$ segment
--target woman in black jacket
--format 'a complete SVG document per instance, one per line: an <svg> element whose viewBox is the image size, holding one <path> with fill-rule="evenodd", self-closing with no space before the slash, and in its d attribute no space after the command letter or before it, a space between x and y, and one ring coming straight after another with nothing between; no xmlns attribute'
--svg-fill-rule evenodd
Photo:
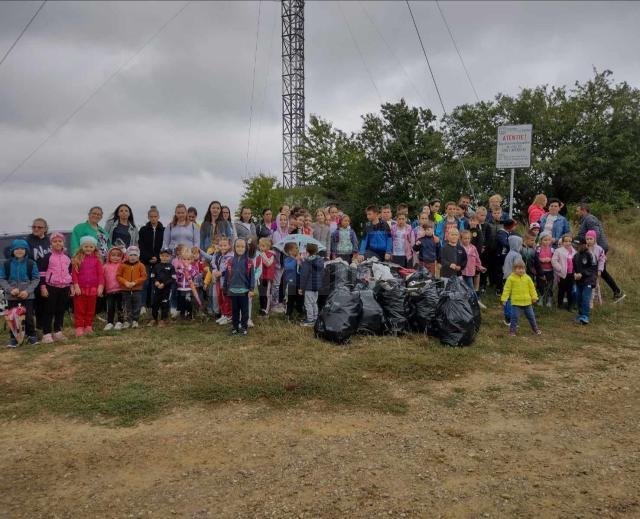
<svg viewBox="0 0 640 519"><path fill-rule="evenodd" d="M147 280L143 289L145 295L144 304L145 307L152 307L152 302L153 286L149 281L150 273L155 264L159 262L159 254L162 247L164 235L164 228L161 222L159 222L159 213L156 206L151 206L148 212L148 223L139 230L139 237L140 261L145 265L147 272Z"/></svg>

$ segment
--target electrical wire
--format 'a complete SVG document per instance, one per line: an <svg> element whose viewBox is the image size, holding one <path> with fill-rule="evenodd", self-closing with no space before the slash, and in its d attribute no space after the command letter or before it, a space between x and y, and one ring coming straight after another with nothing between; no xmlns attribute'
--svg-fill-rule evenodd
<svg viewBox="0 0 640 519"><path fill-rule="evenodd" d="M4 63L7 58L17 44L25 33L29 27L38 15L44 6L47 0L44 0L40 5L31 18L22 30L18 36L6 52L0 61L0 67Z"/></svg>
<svg viewBox="0 0 640 519"><path fill-rule="evenodd" d="M142 51L174 20L193 2L189 0L149 37L141 47L126 61L122 64L99 86L83 101L44 139L19 163L6 175L0 181L0 186L7 181L16 173L63 128L86 106L124 69L133 62Z"/></svg>
<svg viewBox="0 0 640 519"><path fill-rule="evenodd" d="M250 104L249 129L248 131L247 146L245 164L245 178L248 178L248 170L250 146L254 105L255 82L256 72L256 68L258 49L260 28L261 14L262 0L260 0L258 4L258 11L254 53L252 77L252 82Z"/></svg>
<svg viewBox="0 0 640 519"><path fill-rule="evenodd" d="M460 51L453 34L438 0L434 0L439 11L445 26L449 34L462 66L475 96L477 102L480 102L480 99L469 72L466 66Z"/></svg>
<svg viewBox="0 0 640 519"><path fill-rule="evenodd" d="M380 103L382 106L382 97L377 85L367 64L361 49L357 42L357 40L339 2L338 1L337 5L343 19L365 69L378 97ZM418 173L413 166L394 126L390 120L389 124L406 160L408 165L415 177L423 199L427 199L420 183Z"/></svg>
<svg viewBox="0 0 640 519"><path fill-rule="evenodd" d="M432 68L427 55L426 50L411 7L409 0L405 0L407 6L419 41L429 71L442 108L443 116L447 116L447 112ZM458 156L457 159L460 163L466 178L472 197L475 198L474 190L471 184L469 174L462 158Z"/></svg>

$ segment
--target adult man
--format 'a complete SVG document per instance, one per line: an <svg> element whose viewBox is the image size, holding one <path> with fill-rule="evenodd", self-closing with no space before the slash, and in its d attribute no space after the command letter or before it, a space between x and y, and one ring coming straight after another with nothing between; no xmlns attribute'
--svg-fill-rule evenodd
<svg viewBox="0 0 640 519"><path fill-rule="evenodd" d="M570 227L566 218L559 214L561 208L561 204L559 200L555 198L551 198L549 201L548 210L549 212L540 219L540 232L549 232L553 239L553 243L558 244L563 235L570 232Z"/></svg>
<svg viewBox="0 0 640 519"><path fill-rule="evenodd" d="M463 195L459 198L458 205L463 211L463 218L468 220L470 216L474 214L474 211L470 207L471 199L469 195Z"/></svg>
<svg viewBox="0 0 640 519"><path fill-rule="evenodd" d="M608 249L608 242L601 223L598 218L590 213L590 207L585 203L580 203L576 209L576 214L579 219L580 226L576 237L584 239L588 231L592 230L596 232L596 237L597 244L601 246L607 255ZM617 303L626 297L607 270L606 261L604 268L601 274L601 278L609 285L613 292L614 302Z"/></svg>

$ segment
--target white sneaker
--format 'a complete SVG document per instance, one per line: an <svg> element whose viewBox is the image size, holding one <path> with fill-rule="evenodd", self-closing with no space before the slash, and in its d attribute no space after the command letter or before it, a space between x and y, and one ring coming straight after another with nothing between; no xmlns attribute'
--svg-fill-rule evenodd
<svg viewBox="0 0 640 519"><path fill-rule="evenodd" d="M487 306L480 301L478 301L479 306L482 310L486 310L487 308Z"/></svg>
<svg viewBox="0 0 640 519"><path fill-rule="evenodd" d="M215 322L218 324L221 324L219 323L223 320L224 316L219 317L218 320L217 318Z"/></svg>
<svg viewBox="0 0 640 519"><path fill-rule="evenodd" d="M144 306L143 305L140 309L140 315L145 315L147 312L147 308Z"/></svg>
<svg viewBox="0 0 640 519"><path fill-rule="evenodd" d="M114 330L119 331L123 329L123 324L120 322L116 322L115 326L113 328Z"/></svg>
<svg viewBox="0 0 640 519"><path fill-rule="evenodd" d="M177 309L172 308L170 311L170 315L172 319L174 319L178 316L178 312Z"/></svg>
<svg viewBox="0 0 640 519"><path fill-rule="evenodd" d="M225 316L222 316L220 320L218 322L219 325L225 325L231 322L231 321L232 320Z"/></svg>
<svg viewBox="0 0 640 519"><path fill-rule="evenodd" d="M103 329L105 331L110 331L114 329L114 325L112 323L108 323Z"/></svg>
<svg viewBox="0 0 640 519"><path fill-rule="evenodd" d="M253 328L254 326L253 320L249 319L247 325L248 327Z"/></svg>
<svg viewBox="0 0 640 519"><path fill-rule="evenodd" d="M128 322L124 322L126 323L123 323L122 328L123 329L127 329L132 325Z"/></svg>
<svg viewBox="0 0 640 519"><path fill-rule="evenodd" d="M138 328L138 323L137 321L133 321L131 325L131 329Z"/></svg>

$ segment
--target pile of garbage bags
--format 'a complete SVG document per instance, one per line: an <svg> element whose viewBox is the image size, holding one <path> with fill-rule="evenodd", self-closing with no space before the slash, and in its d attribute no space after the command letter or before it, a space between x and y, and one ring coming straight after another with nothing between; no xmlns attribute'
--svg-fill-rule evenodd
<svg viewBox="0 0 640 519"><path fill-rule="evenodd" d="M443 344L453 346L468 346L472 344L481 324L480 307L473 291L459 277L446 280L435 280L427 270L421 267L414 271L400 268L396 265L371 259L354 266L339 259L325 263L323 283L320 293L328 296L326 303L320 312L314 330L317 337L344 345L354 334L375 335L389 334L396 336L412 332L439 338Z"/></svg>

